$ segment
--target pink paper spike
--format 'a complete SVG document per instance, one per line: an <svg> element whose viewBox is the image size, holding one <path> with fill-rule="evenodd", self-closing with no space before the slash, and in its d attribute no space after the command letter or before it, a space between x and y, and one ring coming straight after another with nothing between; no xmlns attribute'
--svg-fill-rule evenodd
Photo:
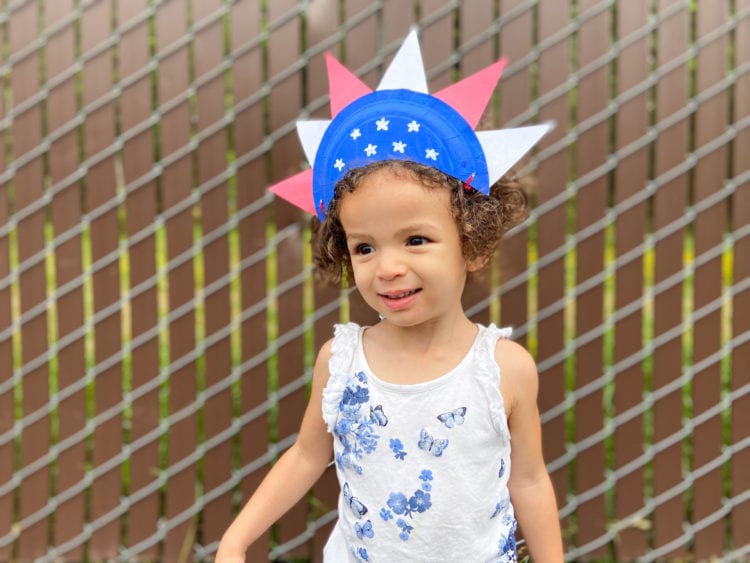
<svg viewBox="0 0 750 563"><path fill-rule="evenodd" d="M433 95L450 105L463 116L470 125L475 128L479 122L483 114L506 64L508 59L503 59L438 92Z"/></svg>
<svg viewBox="0 0 750 563"><path fill-rule="evenodd" d="M312 182L313 172L311 168L289 177L268 188L273 193L314 216L316 213L315 207L312 196Z"/></svg>
<svg viewBox="0 0 750 563"><path fill-rule="evenodd" d="M331 118L335 117L342 109L355 100L364 95L368 94L373 91L329 53L325 54L327 66L329 83Z"/></svg>

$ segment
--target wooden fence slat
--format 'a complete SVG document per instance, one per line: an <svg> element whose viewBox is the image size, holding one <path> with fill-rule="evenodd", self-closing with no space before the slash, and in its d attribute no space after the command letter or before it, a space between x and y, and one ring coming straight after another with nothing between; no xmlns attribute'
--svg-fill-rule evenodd
<svg viewBox="0 0 750 563"><path fill-rule="evenodd" d="M516 72L509 72L513 65L527 55L532 47L533 16L528 10L521 16L509 20L499 31L499 55L508 58L508 64L499 83L500 108L498 118L493 125L497 127L507 127L530 107L531 99L531 74L527 66ZM508 283L527 272L529 255L529 224L505 238L499 250L500 318L500 325L516 328L526 327L524 331L513 335L514 340L528 348L529 294L529 285L527 281L508 287ZM535 175L523 179L530 207L535 195ZM524 1L501 2L500 17L504 19ZM556 491L558 506L562 506L564 498L561 491ZM522 553L528 553L524 546Z"/></svg>
<svg viewBox="0 0 750 563"><path fill-rule="evenodd" d="M302 49L299 18L292 17L269 38L268 51L270 76L272 80L297 62ZM296 72L273 86L270 97L270 124L272 131L295 122L300 113L302 82L302 72ZM271 149L272 180L277 181L298 172L304 158L294 129L289 128L289 133L277 141ZM299 334L278 347L277 365L278 373L278 388L294 382L304 374L304 336ZM277 296L278 318L278 338L285 337L303 323L303 299L302 284L296 283ZM302 270L302 241L299 231L294 231L278 243L276 257L278 284L282 284L298 275ZM306 393L303 387L278 400L278 436L280 440L292 435L298 431L306 405ZM307 499L302 499L277 523L278 539L281 544L298 537L306 531L307 521ZM276 200L273 208L276 225L279 231L302 219L301 213L283 201ZM292 0L283 0L269 5L269 20L273 22L295 11L299 3ZM284 557L309 557L309 541L287 552Z"/></svg>
<svg viewBox="0 0 750 563"><path fill-rule="evenodd" d="M15 193L15 210L19 211L38 202L43 196L43 165L41 157L36 157L16 171L13 182ZM11 130L14 156L19 158L35 148L42 138L42 106L38 103L14 119ZM10 80L14 106L21 104L35 94L40 82L40 53L36 50L15 64ZM44 263L37 263L21 272L18 281L21 315L44 303L46 298L47 283ZM43 250L45 244L44 211L38 210L18 222L17 228L19 264ZM24 364L44 354L48 349L47 328L48 316L46 310L21 323L21 357ZM44 507L49 496L49 468L43 468L24 479L20 487L20 519L28 517ZM50 421L48 415L35 422L24 426L21 432L21 466L27 466L46 454L50 444ZM8 24L11 56L30 44L39 28L38 12L32 3L12 13ZM25 373L23 379L23 414L27 415L45 406L49 392L49 368L47 362ZM48 521L43 519L22 531L18 547L18 558L31 559L44 553L48 530Z"/></svg>
<svg viewBox="0 0 750 563"><path fill-rule="evenodd" d="M687 178L684 173L659 187L653 199L653 228L656 233L682 217L687 201ZM656 66L662 67L685 52L688 46L689 15L686 8L660 21L657 37ZM686 106L688 99L688 64L680 64L675 69L661 77L656 92L656 122L662 121ZM655 142L655 174L657 178L681 163L688 149L688 120L683 119L661 132ZM682 535L686 516L684 500L681 495L660 503L654 510L654 548L660 547ZM678 389L655 401L653 408L653 441L657 443L682 429L683 412L682 389ZM683 480L682 470L683 442L678 443L654 454L653 471L653 494L656 496L679 484ZM680 378L682 371L682 350L680 338L675 338L657 348L653 355L652 390L657 391ZM682 271L684 247L682 230L655 242L654 259L654 285ZM655 298L653 339L659 337L682 322L682 284L677 284L662 292ZM673 0L661 0L657 6L660 14L677 3ZM685 545L667 554L667 559L687 555Z"/></svg>
<svg viewBox="0 0 750 563"><path fill-rule="evenodd" d="M56 237L77 228L81 220L81 182L75 182L54 197L51 205L53 231ZM49 156L49 180L54 185L75 172L79 164L77 131L71 131L50 144ZM48 131L56 131L74 119L77 111L75 80L69 79L50 90L47 101ZM75 29L71 24L48 38L47 51L48 81L68 71L75 62ZM57 339L64 339L84 325L83 282L77 281L75 288L57 299ZM85 512L85 496L79 493L56 509L54 523L54 540L58 545L70 540L83 531ZM56 494L61 494L84 479L86 455L85 441L81 440L72 446L60 452L57 462ZM83 272L81 235L77 234L55 248L55 281L58 287L74 282ZM58 389L62 390L77 383L85 375L85 340L80 336L58 352ZM61 403L57 411L59 428L58 443L84 430L86 406L85 390L79 390ZM48 5L47 26L52 27L72 13L74 7L72 0L66 0ZM66 558L84 560L83 546L79 545L60 555Z"/></svg>
<svg viewBox="0 0 750 563"><path fill-rule="evenodd" d="M335 0L310 5L307 16L308 27L307 32L309 49L334 36L338 28L338 21L330 15L336 6ZM310 516L316 519L336 509L339 489L335 466L331 465L315 485L312 492L314 503ZM310 58L306 80L307 102L311 103L329 95L326 64L322 54ZM332 337L334 324L339 321L341 312L339 307L334 307L329 313L320 317L313 323L314 343L314 351L316 355L324 343ZM313 299L316 310L339 300L340 290L319 281L313 287ZM335 519L317 530L311 544L311 558L314 563L322 563L322 551L335 523ZM327 103L310 116L319 119L330 119L331 115L329 104ZM340 61L340 53L335 46L328 50Z"/></svg>
<svg viewBox="0 0 750 563"><path fill-rule="evenodd" d="M203 248L204 286L221 283L219 289L205 297L205 330L207 338L215 338L215 334L230 325L229 281L219 281L229 273L229 243L227 235L221 235ZM222 64L224 56L223 20L220 19L196 32L193 46L196 80ZM222 128L201 142L197 150L198 168L198 182L202 184L223 173L227 164L228 145L226 129ZM224 102L225 74L219 74L200 86L197 91L198 130L203 131L224 117ZM204 238L225 226L228 220L228 185L223 181L201 197L201 225ZM205 545L219 540L225 528L224 523L231 514L231 494L226 493L206 505L201 514L200 542ZM208 440L230 427L232 411L231 389L227 389L207 399L204 409L204 439ZM205 351L205 387L216 384L231 375L231 343L228 335L214 341ZM228 440L209 450L210 462L203 465L203 491L209 491L221 485L231 477L232 445ZM194 17L197 22L216 12L225 3L221 0L212 0L194 4Z"/></svg>
<svg viewBox="0 0 750 563"><path fill-rule="evenodd" d="M409 32L410 26L414 25L414 20L415 10L417 2L413 0L385 0L382 6L380 27L384 44L388 44L392 42L400 44Z"/></svg>
<svg viewBox="0 0 750 563"><path fill-rule="evenodd" d="M649 123L649 96L645 91L623 103L617 112L615 150L621 151L647 134ZM649 167L649 147L644 147L622 159L614 172L615 204L622 205L631 198L638 196L648 181ZM648 208L646 202L642 202L617 216L615 226L615 258L619 259L642 248L647 227ZM621 96L647 79L649 71L648 62L649 37L645 36L622 49L618 58L617 95ZM617 312L644 297L644 260L643 255L617 268L615 275L615 308ZM640 352L643 342L643 307L636 307L634 313L615 321L614 360L615 365ZM643 415L615 427L615 467L622 467L636 460L643 452L643 444L646 437ZM636 471L617 480L614 493L614 516L617 521L627 518L644 505L645 478L642 471ZM638 363L618 373L615 386L614 405L616 414L624 413L642 403L645 383L642 363ZM649 21L648 7L645 3L623 2L617 5L617 39L621 41L642 29ZM631 560L647 551L647 532L635 524L623 530L615 545L618 560Z"/></svg>
<svg viewBox="0 0 750 563"><path fill-rule="evenodd" d="M158 307L156 283L156 248L155 237L153 233L142 238L129 249L129 285L131 290L146 286L147 290L137 292L130 300L130 338L142 340L144 334L158 325ZM124 88L120 97L121 124L124 133L148 120L152 109L152 87L150 75L146 75ZM148 181L126 197L126 227L129 238L152 227L156 219L157 194L155 181ZM126 186L137 181L152 170L154 155L153 132L148 129L142 133L125 141L122 155L123 179ZM139 23L120 39L119 52L127 55L120 58L120 80L127 80L149 63L149 21ZM136 545L156 532L159 513L159 494L155 491L131 506L125 517L127 545ZM159 466L159 442L154 440L133 451L130 457L128 491L129 495L138 494L143 488L154 484ZM130 389L140 389L159 375L159 335L153 335L133 350L130 379ZM159 405L158 388L133 401L130 428L129 442L133 443L159 426ZM146 0L118 4L117 24L122 27L132 19L141 16L147 8ZM157 545L140 551L138 556L145 559L158 557Z"/></svg>
<svg viewBox="0 0 750 563"><path fill-rule="evenodd" d="M379 48L383 47L378 40L378 23L376 14L369 17L363 18L357 26L349 29L343 39L343 47L346 58L342 61L349 69L360 77L365 84L375 89L385 68L395 52L388 54L380 67L372 66L373 61L379 53ZM347 27L351 25L351 20L361 17L365 10L371 11L373 4L367 0L344 0L344 23ZM370 67L369 72L361 73L361 67L366 66Z"/></svg>
<svg viewBox="0 0 750 563"><path fill-rule="evenodd" d="M696 111L695 122L695 143L698 148L722 135L726 127L728 105L727 92L723 91L700 104ZM727 149L723 146L698 160L694 173L694 198L696 204L712 195L723 186L726 177L727 161ZM699 94L723 79L727 71L725 62L728 45L725 33L697 52L696 85ZM694 495L692 521L696 522L722 510L723 484L723 467L718 467L693 482ZM697 469L722 456L723 444L721 415L717 414L696 427L693 432L693 469ZM696 215L694 223L695 255L699 256L723 242L724 228L716 228L726 222L726 204L722 201ZM693 375L693 416L697 416L721 403L722 393L721 363L717 362ZM722 348L722 313L720 307L693 324L693 362L698 363ZM695 268L693 310L699 309L722 296L722 257L718 256ZM724 520L719 520L695 533L693 552L696 558L705 559L722 554L724 545ZM728 3L700 0L697 6L697 40L723 25L728 14Z"/></svg>
<svg viewBox="0 0 750 563"><path fill-rule="evenodd" d="M733 455L731 466L731 494L734 498L750 491L750 448L746 447ZM732 404L731 419L731 443L737 444L750 438L750 394L746 394ZM746 369L750 362L750 341L732 349L731 366L731 390L736 391L750 386L750 370ZM750 181L747 177L737 186L732 203L732 223L735 231L750 227ZM732 304L732 338L750 335L750 288L735 295ZM737 524L750 521L750 498L734 506L731 512L732 528L731 532L732 548L750 545L750 527ZM733 177L750 174L750 161L746 157L750 152L750 128L746 127L735 138L733 150ZM742 258L750 255L750 236L746 236L734 244L732 284L747 282L750 278L750 261ZM750 74L746 73L737 80L734 93L734 121L750 118ZM750 59L750 18L745 18L738 26L735 36L735 65L738 67ZM750 8L750 0L741 0L736 3L736 10L747 12Z"/></svg>
<svg viewBox="0 0 750 563"><path fill-rule="evenodd" d="M486 31L487 25L494 17L494 2L464 2L459 5L459 43L463 48L467 48L467 44L472 44L480 34ZM497 56L495 43L496 37L492 36L487 40L465 52L460 61L461 76L466 77L496 62ZM488 268L481 277L473 275L469 280L464 291L462 302L465 310L485 301L491 289L490 285L491 279ZM482 307L471 317L472 321L487 325L490 321L490 307ZM491 116L491 107L485 112L485 116Z"/></svg>
<svg viewBox="0 0 750 563"><path fill-rule="evenodd" d="M249 97L257 94L264 82L262 46L257 46L233 61L232 72L235 104L244 104ZM262 101L258 101L235 115L235 147L239 159L262 144L265 132ZM261 8L259 0L242 0L233 4L231 17L232 46L235 51L259 36L261 25ZM257 157L240 167L237 176L238 189L237 200L240 213L265 195L267 184L263 157ZM267 207L240 220L238 227L242 262L265 250L268 217ZM241 429L239 440L239 459L242 467L249 465L267 452L269 431L267 416L260 416ZM267 308L263 308L243 321L241 327L241 358L243 363L266 352L267 346ZM245 371L242 376L241 415L250 412L268 398L268 371L267 362L263 361ZM241 271L241 304L243 314L267 297L266 285L267 271L265 260L259 260ZM267 532L255 542L247 555L248 561L259 561L268 556L271 535ZM266 470L255 471L242 480L240 487L243 505L259 484ZM231 522L225 521L227 527Z"/></svg>
<svg viewBox="0 0 750 563"><path fill-rule="evenodd" d="M586 67L606 55L609 49L610 12L602 11L580 24L578 35L578 68ZM610 132L608 122L604 121L580 133L576 145L576 175L580 178L606 163L609 150ZM576 120L580 123L607 109L609 101L609 65L604 65L579 80ZM576 230L580 233L606 217L609 180L605 175L579 188L576 198ZM606 477L604 440L598 440L592 446L578 452L575 465L575 487L578 494L601 486ZM604 286L600 282L578 296L575 305L575 332L578 339L604 325ZM596 232L576 244L576 285L584 283L603 271L606 243L604 229ZM604 372L604 341L601 335L576 348L575 357L575 385L579 389L594 383ZM579 546L594 541L608 531L604 493L600 493L578 506L576 514L579 523L577 539ZM604 390L600 388L577 401L576 410L575 435L576 442L583 442L604 427ZM587 0L578 3L579 13L585 14L599 6L598 0ZM588 552L586 557L603 558L609 555L606 544Z"/></svg>
<svg viewBox="0 0 750 563"><path fill-rule="evenodd" d="M10 331L12 325L10 273L10 242L8 234L0 235L0 332ZM8 336L0 338L0 385L4 385L12 379L14 354L12 337L9 333ZM0 394L0 434L11 432L14 426L14 414L15 410L13 388ZM11 482L14 470L14 439L0 443L0 486ZM13 491L0 496L0 535L10 534L16 515L14 510ZM10 182L0 180L0 226L7 226L9 217L9 192ZM10 544L6 546L0 546L0 559L7 560L11 559L14 547ZM0 173L5 173L7 164L5 150L0 150ZM0 96L0 115L6 116L6 101L4 96ZM6 28L0 25L0 45L6 45ZM5 53L3 48L0 52L0 65L5 64Z"/></svg>
<svg viewBox="0 0 750 563"><path fill-rule="evenodd" d="M116 256L119 244L118 209L111 209L90 222L91 261L107 260L107 265L92 274L93 315L111 308L110 312L94 324L94 358L97 365L117 354L121 347L121 313L118 304L120 297L120 276L119 259L111 259L112 253ZM115 137L115 105L110 100L88 115L84 123L84 155L88 159L111 146ZM114 56L109 48L86 61L83 70L83 104L89 104L108 94L112 88L114 75ZM109 156L89 167L86 177L86 205L89 212L110 203L117 193L114 157ZM109 38L112 19L111 6L106 3L98 3L86 7L81 18L81 52L87 53ZM122 416L118 414L105 422L96 425L93 434L91 461L95 469L119 454L122 437ZM96 478L92 484L90 514L92 519L102 518L119 505L119 495L112 492L121 490L121 473L118 467ZM100 414L119 403L122 395L122 366L120 361L116 361L97 375L94 385L95 414ZM95 559L115 557L120 541L119 520L114 519L92 532L89 548L89 556Z"/></svg>
<svg viewBox="0 0 750 563"><path fill-rule="evenodd" d="M531 74L528 68L517 66L517 72L510 69L531 51L533 20L531 12L527 11L518 17L507 19L523 0L501 3L500 17L507 21L499 30L499 55L508 59L508 64L500 80L498 89L500 98L499 118L494 125L498 127L507 127L529 108L531 103ZM526 272L528 265L529 235L529 223L523 228L506 237L499 250L499 273L501 294L500 303L500 325L518 328L526 326L529 319L529 284L525 281L511 287L507 284ZM530 206L535 196L536 177L533 173L530 177L523 179ZM514 339L528 348L528 327L524 332L514 335ZM557 502L562 505L562 497Z"/></svg>
<svg viewBox="0 0 750 563"><path fill-rule="evenodd" d="M186 2L175 1L159 5L156 14L157 53L171 52L159 62L158 106L175 103L160 119L160 159L171 159L190 143L192 115L186 93L190 85L190 58L187 45L173 46L187 32L188 18ZM161 178L161 193L164 209L169 218L165 222L168 264L185 254L193 251L193 206L185 207L175 214L173 209L190 199L193 187L192 154L186 154L164 166ZM169 267L168 274L169 313L173 313L185 307L187 311L169 321L169 360L171 365L194 353L196 346L195 326L196 320L194 299L195 292L194 263L191 259ZM190 462L179 472L170 477L162 502L164 516L169 519L189 508L195 503L196 465ZM171 414L194 404L197 388L196 361L190 361L170 372L168 410ZM165 463L169 466L179 463L193 452L197 443L197 425L193 418L188 417L169 425L168 444ZM162 559L177 561L191 544L194 536L194 529L190 521L170 526L162 545Z"/></svg>
<svg viewBox="0 0 750 563"><path fill-rule="evenodd" d="M540 93L546 93L566 82L570 71L567 43L561 41L540 52L538 62L538 88ZM565 151L560 151L542 161L538 169L538 203L543 204L563 191L567 180L567 156ZM541 216L537 223L539 260L558 249L566 240L566 205L562 204ZM557 258L540 269L538 276L538 296L535 311L540 311L563 298L565 294L565 258ZM565 320L563 312L559 311L538 321L538 361L544 361L564 349ZM539 407L541 412L545 412L563 403L566 386L565 366L561 361L540 373ZM550 0L541 0L538 5L537 23L540 41L550 38L566 25L568 18L566 3ZM549 464L565 456L568 439L565 416L559 415L546 421L543 426L543 445L545 458ZM553 119L557 126L540 144L541 149L563 137L568 127L568 104L565 96L559 96L540 107L539 121ZM551 473L551 479L559 498L566 499L569 491L569 469L563 466ZM569 521L567 517L561 521L564 537L569 535Z"/></svg>
<svg viewBox="0 0 750 563"><path fill-rule="evenodd" d="M425 67L427 72L430 91L434 93L454 83L453 69L451 66L439 73L435 74L434 70L437 65L445 65L452 55L454 50L452 44L449 40L454 32L455 20L455 13L451 10L445 15L428 26L420 29L420 43L422 47L422 54ZM440 11L444 11L452 2L448 0L423 0L419 3L422 20L428 15L433 15ZM406 36L405 32L402 37Z"/></svg>

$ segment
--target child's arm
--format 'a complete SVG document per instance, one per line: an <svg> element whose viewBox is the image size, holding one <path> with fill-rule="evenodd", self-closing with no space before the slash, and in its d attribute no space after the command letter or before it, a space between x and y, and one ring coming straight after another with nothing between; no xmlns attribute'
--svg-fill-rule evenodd
<svg viewBox="0 0 750 563"><path fill-rule="evenodd" d="M329 377L328 363L331 354L329 341L322 348L318 355L314 369L311 394L296 442L281 456L222 537L215 561L219 563L244 562L247 549L266 530L299 500L321 476L332 456L332 442L322 417L322 391Z"/></svg>
<svg viewBox="0 0 750 563"><path fill-rule="evenodd" d="M525 349L512 341L500 340L496 349L496 359L501 368L501 389L506 402L511 439L511 468L509 488L516 515L529 549L532 560L539 563L555 563L563 561L563 548L555 495L543 458L541 438L541 424L537 403L538 375L534 361Z"/></svg>

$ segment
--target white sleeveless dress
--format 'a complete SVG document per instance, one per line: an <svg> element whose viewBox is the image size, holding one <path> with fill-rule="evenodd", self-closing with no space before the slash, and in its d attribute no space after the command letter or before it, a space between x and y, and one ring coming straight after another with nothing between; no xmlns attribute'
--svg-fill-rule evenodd
<svg viewBox="0 0 750 563"><path fill-rule="evenodd" d="M474 344L457 367L435 380L413 385L401 385L382 381L369 369L362 346L363 328L353 323L335 326L329 380L323 392L323 417L334 438L334 456L341 489L338 504L338 520L324 549L325 563L366 561L383 562L508 562L517 560L515 538L516 523L507 485L510 472L510 436L500 388L500 371L494 357L496 340L510 336L510 330L479 326Z"/></svg>

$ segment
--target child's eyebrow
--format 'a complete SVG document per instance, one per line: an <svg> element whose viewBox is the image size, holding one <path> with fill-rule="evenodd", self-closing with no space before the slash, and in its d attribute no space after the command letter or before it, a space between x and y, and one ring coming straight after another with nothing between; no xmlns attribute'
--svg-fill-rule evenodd
<svg viewBox="0 0 750 563"><path fill-rule="evenodd" d="M346 241L359 240L367 240L372 238L371 235L356 233L348 233L347 231L346 236Z"/></svg>
<svg viewBox="0 0 750 563"><path fill-rule="evenodd" d="M433 232L437 229L435 226L428 223L416 223L412 224L409 224L397 230L395 234L397 238L410 235ZM357 240L367 240L371 239L373 235L364 233L350 232L346 232L346 241Z"/></svg>
<svg viewBox="0 0 750 563"><path fill-rule="evenodd" d="M415 223L406 226L402 228L397 231L397 235L403 236L435 231L436 227L428 223Z"/></svg>

